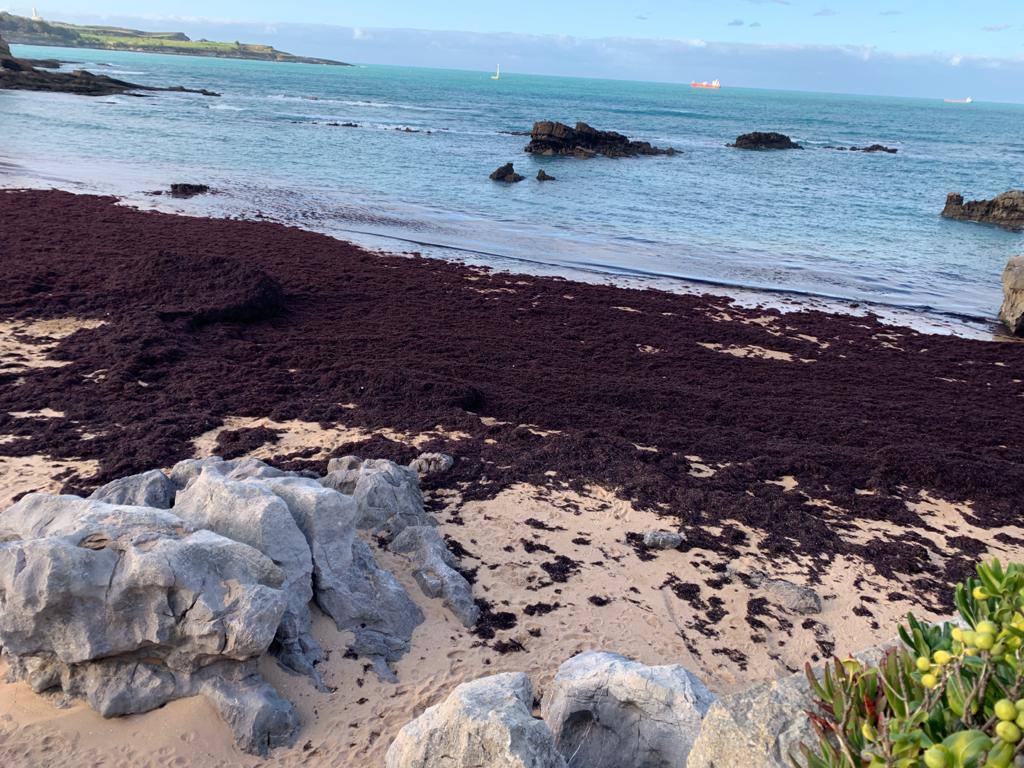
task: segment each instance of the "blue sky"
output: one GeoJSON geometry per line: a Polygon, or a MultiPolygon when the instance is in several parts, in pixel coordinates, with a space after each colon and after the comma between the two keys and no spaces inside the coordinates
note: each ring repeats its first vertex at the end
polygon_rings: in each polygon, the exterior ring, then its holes
{"type": "MultiPolygon", "coordinates": [[[[823,90],[920,95],[958,94],[961,89],[976,95],[1024,102],[1024,0],[814,0],[631,0],[627,2],[524,0],[518,2],[394,0],[348,3],[314,0],[275,3],[268,0],[59,0],[43,2],[38,11],[46,18],[74,21],[145,22],[146,27],[182,30],[194,36],[223,37],[273,43],[292,52],[330,56],[359,62],[476,68],[499,59],[508,71],[677,81],[718,76],[731,84],[770,87],[774,85],[823,90]]],[[[32,2],[0,0],[0,8],[28,14],[32,2]]]]}

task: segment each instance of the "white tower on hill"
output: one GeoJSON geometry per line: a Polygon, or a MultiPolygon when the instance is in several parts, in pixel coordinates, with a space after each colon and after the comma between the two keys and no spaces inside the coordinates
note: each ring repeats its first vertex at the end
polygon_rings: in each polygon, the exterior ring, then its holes
{"type": "Polygon", "coordinates": [[[33,7],[31,19],[34,21],[41,21],[43,20],[41,16],[38,14],[37,8],[33,7]]]}

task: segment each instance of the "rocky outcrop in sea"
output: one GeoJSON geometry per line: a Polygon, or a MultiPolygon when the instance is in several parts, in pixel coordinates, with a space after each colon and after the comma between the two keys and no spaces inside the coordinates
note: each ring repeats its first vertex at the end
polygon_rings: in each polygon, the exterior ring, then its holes
{"type": "Polygon", "coordinates": [[[946,203],[941,215],[946,218],[992,224],[1014,231],[1024,230],[1024,190],[1010,190],[989,200],[978,200],[965,202],[963,196],[957,193],[950,193],[947,197],[946,203]]]}
{"type": "Polygon", "coordinates": [[[726,145],[729,147],[750,150],[769,150],[804,149],[801,145],[794,142],[789,136],[775,132],[753,132],[738,136],[734,143],[726,145]]]}
{"type": "Polygon", "coordinates": [[[618,132],[598,130],[583,122],[578,122],[574,128],[560,122],[542,121],[535,123],[530,134],[531,140],[523,150],[528,153],[548,156],[565,155],[586,158],[601,156],[613,158],[647,155],[675,155],[677,150],[670,148],[658,148],[645,141],[635,141],[618,132]]]}
{"type": "Polygon", "coordinates": [[[1018,336],[1024,336],[1024,255],[1011,257],[1004,271],[1002,278],[1002,284],[1004,296],[999,315],[1000,319],[1011,333],[1018,336]]]}

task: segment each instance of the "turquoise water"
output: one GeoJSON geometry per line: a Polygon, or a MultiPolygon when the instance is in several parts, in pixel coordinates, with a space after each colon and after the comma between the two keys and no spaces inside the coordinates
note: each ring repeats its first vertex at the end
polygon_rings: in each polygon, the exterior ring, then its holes
{"type": "Polygon", "coordinates": [[[222,195],[181,204],[183,209],[266,216],[341,234],[368,233],[479,252],[479,260],[632,275],[805,293],[987,318],[999,307],[999,275],[1008,257],[1024,250],[1022,235],[938,217],[948,191],[983,198],[1024,184],[1024,106],[994,104],[948,105],[938,101],[730,89],[700,92],[685,86],[506,74],[495,83],[489,73],[366,66],[344,68],[16,46],[16,54],[81,61],[92,70],[146,84],[181,84],[218,90],[221,99],[179,94],[91,99],[61,95],[0,92],[0,185],[31,181],[132,195],[176,181],[201,181],[217,186],[222,195]],[[499,133],[527,129],[538,119],[576,120],[682,150],[679,156],[614,160],[532,157],[521,152],[527,138],[499,133]],[[780,130],[808,147],[804,152],[751,153],[728,149],[725,144],[749,130],[780,130]],[[824,145],[868,145],[876,142],[900,148],[898,156],[826,151],[824,145]],[[510,160],[528,180],[508,187],[488,181],[489,171],[510,160]],[[532,178],[542,166],[559,181],[542,185],[532,178]],[[356,122],[360,128],[330,127],[326,122],[356,122]]]}

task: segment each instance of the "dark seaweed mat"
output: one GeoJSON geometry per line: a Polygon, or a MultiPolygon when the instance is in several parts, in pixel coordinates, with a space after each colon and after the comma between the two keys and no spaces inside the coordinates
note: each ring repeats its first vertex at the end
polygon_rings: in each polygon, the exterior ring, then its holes
{"type": "MultiPolygon", "coordinates": [[[[70,336],[57,350],[69,366],[0,376],[0,433],[24,437],[0,447],[4,455],[44,454],[101,460],[95,483],[188,457],[193,439],[232,414],[423,431],[438,425],[472,434],[470,440],[427,446],[452,451],[459,461],[444,483],[464,482],[467,498],[485,498],[518,481],[605,485],[637,504],[670,515],[687,540],[729,556],[742,541],[739,529],[716,532],[725,519],[762,531],[766,556],[806,556],[820,565],[843,553],[869,560],[881,575],[909,577],[923,600],[969,569],[975,547],[954,539],[944,551],[946,570],[935,572],[921,537],[880,535],[866,545],[848,542],[834,514],[763,480],[794,474],[802,491],[849,510],[847,517],[917,528],[928,527],[900,501],[924,489],[951,500],[972,500],[982,527],[1018,521],[1024,482],[1024,387],[1024,346],[900,332],[896,349],[885,347],[873,334],[894,330],[868,320],[811,312],[785,315],[788,337],[770,337],[758,325],[713,321],[710,315],[723,308],[738,319],[770,311],[741,311],[724,299],[493,274],[438,260],[376,255],[331,238],[270,223],[211,220],[132,211],[104,198],[35,191],[0,194],[0,318],[78,316],[108,320],[108,326],[70,336]],[[699,342],[765,346],[817,361],[806,365],[737,358],[700,347],[699,342]],[[686,453],[729,466],[706,479],[690,477],[686,453]],[[64,420],[18,420],[5,414],[47,406],[68,413],[64,420]],[[519,424],[535,424],[562,434],[540,438],[519,424]],[[470,411],[513,423],[486,428],[470,411]],[[831,344],[828,350],[790,336],[807,333],[831,344]],[[479,293],[487,288],[513,288],[517,293],[479,293]],[[634,444],[658,446],[658,453],[637,450],[634,444]],[[659,348],[660,354],[644,354],[637,345],[659,348]],[[877,495],[855,495],[857,488],[876,489],[877,495]],[[83,378],[102,368],[106,378],[83,378]]],[[[290,463],[323,469],[299,456],[290,463]]]]}

